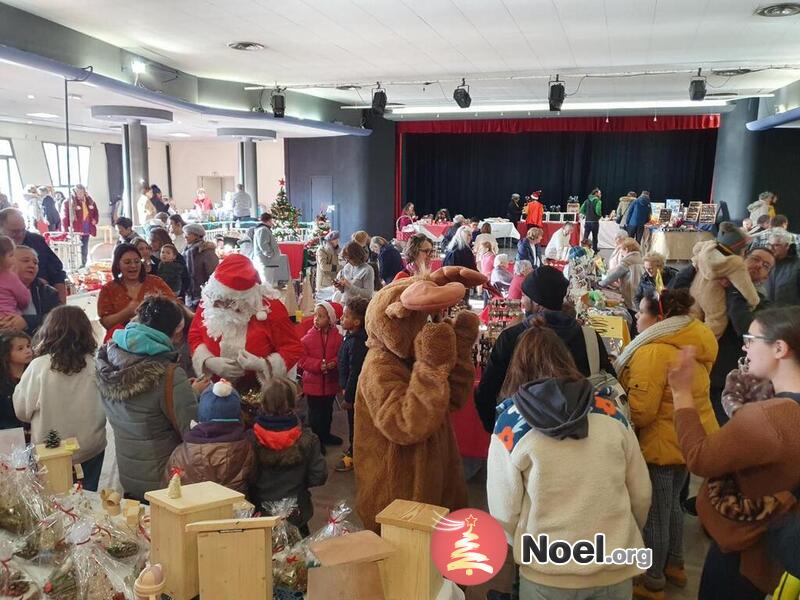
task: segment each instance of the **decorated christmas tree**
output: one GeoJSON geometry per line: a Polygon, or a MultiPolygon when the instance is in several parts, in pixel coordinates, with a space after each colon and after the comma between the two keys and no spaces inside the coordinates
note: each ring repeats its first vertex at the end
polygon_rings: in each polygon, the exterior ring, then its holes
{"type": "Polygon", "coordinates": [[[280,179],[278,183],[280,187],[276,197],[272,204],[270,211],[273,217],[275,225],[272,230],[273,235],[279,240],[294,240],[299,239],[299,220],[301,216],[301,211],[290,203],[285,188],[285,179],[280,179]]]}

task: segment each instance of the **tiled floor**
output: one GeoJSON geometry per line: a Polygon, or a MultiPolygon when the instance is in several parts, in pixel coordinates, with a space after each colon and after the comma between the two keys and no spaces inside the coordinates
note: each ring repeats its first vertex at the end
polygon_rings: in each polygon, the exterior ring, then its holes
{"type": "MultiPolygon", "coordinates": [[[[346,500],[351,507],[355,508],[355,482],[353,472],[337,473],[333,469],[341,454],[337,448],[330,448],[327,459],[330,470],[326,485],[312,491],[315,508],[315,513],[311,521],[310,526],[312,532],[323,525],[327,516],[326,509],[341,499],[346,500]]],[[[700,573],[708,544],[696,518],[687,516],[684,528],[684,542],[685,564],[689,582],[688,586],[683,589],[667,586],[667,596],[668,600],[694,600],[697,596],[700,573]]],[[[488,585],[466,589],[466,600],[483,600],[488,589],[510,590],[513,571],[513,562],[510,556],[504,568],[488,585]]],[[[485,487],[485,469],[481,469],[475,477],[469,482],[470,506],[486,510],[487,506],[485,487]]],[[[334,416],[333,432],[346,439],[347,435],[347,425],[344,413],[337,410],[334,416]]],[[[350,518],[355,523],[360,524],[357,516],[353,513],[350,518]]],[[[693,491],[697,486],[697,482],[693,480],[693,491]]]]}

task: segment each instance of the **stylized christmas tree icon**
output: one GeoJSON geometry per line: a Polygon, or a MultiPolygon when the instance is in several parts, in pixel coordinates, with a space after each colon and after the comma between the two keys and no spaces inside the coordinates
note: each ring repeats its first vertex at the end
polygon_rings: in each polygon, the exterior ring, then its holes
{"type": "Polygon", "coordinates": [[[465,570],[466,575],[471,576],[474,569],[478,569],[490,574],[494,573],[494,569],[491,565],[485,564],[490,559],[484,554],[476,551],[481,547],[478,543],[479,536],[473,531],[478,519],[471,514],[464,521],[466,528],[462,534],[460,539],[454,543],[454,549],[449,556],[453,560],[447,564],[447,571],[460,570],[465,570]]]}

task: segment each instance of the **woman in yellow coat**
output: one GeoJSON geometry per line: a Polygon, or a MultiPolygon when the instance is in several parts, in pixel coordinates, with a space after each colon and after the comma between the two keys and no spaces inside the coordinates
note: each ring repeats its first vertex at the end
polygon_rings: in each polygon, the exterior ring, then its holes
{"type": "Polygon", "coordinates": [[[683,566],[682,545],[683,515],[680,504],[680,492],[688,476],[673,424],[673,400],[667,377],[668,365],[677,360],[682,346],[696,347],[693,395],[704,429],[710,434],[719,429],[710,400],[710,372],[719,350],[715,336],[705,324],[689,315],[694,300],[687,290],[666,290],[659,296],[647,296],[641,299],[637,316],[638,335],[624,350],[614,365],[628,396],[632,419],[649,470],[653,489],[653,500],[643,535],[645,543],[653,552],[652,566],[634,587],[634,597],[641,599],[663,599],[666,580],[681,587],[686,585],[686,576],[683,566]]]}

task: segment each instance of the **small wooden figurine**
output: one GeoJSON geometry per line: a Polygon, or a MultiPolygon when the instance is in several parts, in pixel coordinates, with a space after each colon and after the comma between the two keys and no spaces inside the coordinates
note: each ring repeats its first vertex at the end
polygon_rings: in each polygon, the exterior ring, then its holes
{"type": "Polygon", "coordinates": [[[135,581],[134,586],[134,591],[136,596],[136,600],[160,600],[166,585],[161,564],[149,565],[140,573],[135,581]]]}
{"type": "Polygon", "coordinates": [[[176,499],[181,498],[181,478],[182,471],[177,467],[172,469],[171,473],[171,477],[168,486],[168,497],[172,499],[176,499]]]}
{"type": "Polygon", "coordinates": [[[113,489],[103,489],[100,493],[101,502],[104,510],[110,516],[118,516],[121,512],[121,508],[120,504],[122,499],[121,495],[113,489]]]}

